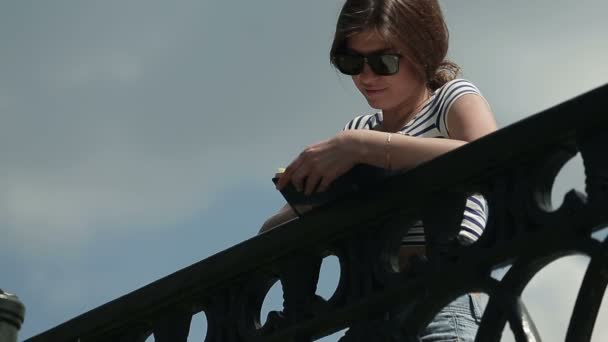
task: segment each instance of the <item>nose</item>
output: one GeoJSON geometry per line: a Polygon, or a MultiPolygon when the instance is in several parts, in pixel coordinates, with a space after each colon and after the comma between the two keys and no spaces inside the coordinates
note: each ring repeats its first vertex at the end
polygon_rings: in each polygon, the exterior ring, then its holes
{"type": "Polygon", "coordinates": [[[372,71],[368,63],[366,62],[365,61],[362,72],[358,75],[355,77],[358,77],[360,82],[366,84],[364,83],[369,83],[379,77],[379,76],[372,71]]]}

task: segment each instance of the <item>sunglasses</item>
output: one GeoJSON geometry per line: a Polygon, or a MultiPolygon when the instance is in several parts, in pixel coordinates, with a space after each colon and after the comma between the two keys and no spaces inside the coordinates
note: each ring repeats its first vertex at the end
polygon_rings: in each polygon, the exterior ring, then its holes
{"type": "Polygon", "coordinates": [[[363,70],[365,62],[367,63],[375,74],[383,76],[392,75],[396,74],[399,70],[399,62],[401,57],[399,54],[383,53],[367,55],[366,56],[354,53],[340,53],[333,56],[332,60],[337,69],[344,74],[353,76],[360,74],[363,70]]]}

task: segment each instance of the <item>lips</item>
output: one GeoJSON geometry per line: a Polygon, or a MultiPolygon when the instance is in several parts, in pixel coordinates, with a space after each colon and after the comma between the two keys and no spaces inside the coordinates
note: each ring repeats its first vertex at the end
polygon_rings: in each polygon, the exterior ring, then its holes
{"type": "Polygon", "coordinates": [[[386,89],[365,89],[365,93],[370,96],[377,95],[383,92],[386,89]]]}

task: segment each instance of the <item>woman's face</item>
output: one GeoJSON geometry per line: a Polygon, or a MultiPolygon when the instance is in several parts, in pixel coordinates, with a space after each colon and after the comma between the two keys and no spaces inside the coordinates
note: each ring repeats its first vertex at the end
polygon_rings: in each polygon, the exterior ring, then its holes
{"type": "MultiPolygon", "coordinates": [[[[366,62],[361,74],[352,76],[355,85],[366,99],[371,107],[377,109],[381,109],[385,112],[399,112],[411,103],[414,98],[418,96],[421,89],[424,89],[424,82],[420,81],[405,58],[401,58],[398,73],[387,76],[381,76],[374,73],[366,62]]],[[[364,31],[349,38],[347,42],[347,48],[356,53],[363,55],[375,54],[381,52],[402,54],[403,53],[392,48],[374,31],[364,31]]]]}

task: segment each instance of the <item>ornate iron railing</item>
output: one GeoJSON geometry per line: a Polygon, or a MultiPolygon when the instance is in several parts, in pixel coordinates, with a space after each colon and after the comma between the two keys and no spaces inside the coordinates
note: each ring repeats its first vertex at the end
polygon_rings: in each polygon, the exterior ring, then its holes
{"type": "Polygon", "coordinates": [[[540,341],[539,337],[522,304],[521,293],[532,277],[548,263],[568,254],[584,254],[591,258],[581,286],[567,332],[566,341],[589,341],[608,280],[608,239],[602,242],[591,237],[592,232],[608,226],[608,89],[606,85],[521,121],[379,184],[374,190],[360,192],[312,211],[303,217],[241,243],[77,317],[28,340],[34,342],[143,341],[152,332],[157,342],[186,341],[192,315],[204,310],[208,324],[206,342],[265,341],[310,341],[349,327],[341,341],[412,341],[442,307],[464,293],[476,291],[488,294],[489,300],[477,336],[477,341],[499,341],[505,324],[509,322],[516,341],[540,341]],[[468,246],[460,245],[456,238],[467,194],[481,192],[489,202],[490,213],[485,232],[480,240],[468,246]],[[567,194],[562,205],[554,211],[550,203],[552,184],[561,167],[578,152],[582,154],[586,175],[586,195],[573,191],[567,194]],[[414,258],[408,271],[400,273],[397,258],[400,240],[411,224],[420,219],[424,221],[428,242],[427,259],[414,258]],[[333,296],[326,300],[315,294],[321,259],[329,255],[338,256],[341,270],[339,284],[333,296]],[[283,286],[284,307],[282,312],[271,312],[265,324],[260,324],[261,306],[267,292],[279,278],[283,286]],[[491,271],[506,265],[513,265],[500,281],[492,277],[491,271]]]}

